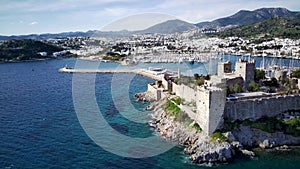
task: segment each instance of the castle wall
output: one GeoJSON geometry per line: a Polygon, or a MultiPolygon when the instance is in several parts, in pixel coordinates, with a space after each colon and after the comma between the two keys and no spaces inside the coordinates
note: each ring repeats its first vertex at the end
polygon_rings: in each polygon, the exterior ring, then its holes
{"type": "Polygon", "coordinates": [[[263,116],[273,117],[281,113],[285,112],[289,110],[299,110],[300,108],[300,96],[298,95],[296,96],[279,96],[267,98],[252,99],[248,100],[227,101],[225,107],[224,113],[224,117],[232,121],[239,120],[253,119],[254,120],[261,118],[263,116]]]}
{"type": "Polygon", "coordinates": [[[195,90],[187,86],[182,84],[180,85],[178,85],[174,83],[172,83],[172,90],[175,94],[183,99],[188,102],[191,102],[196,101],[196,94],[195,90]]]}

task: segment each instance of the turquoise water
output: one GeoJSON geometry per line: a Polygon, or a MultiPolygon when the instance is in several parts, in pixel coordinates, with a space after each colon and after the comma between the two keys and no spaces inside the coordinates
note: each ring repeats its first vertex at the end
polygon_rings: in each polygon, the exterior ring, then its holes
{"type": "MultiPolygon", "coordinates": [[[[164,153],[153,157],[137,159],[118,156],[107,151],[96,144],[85,132],[80,124],[74,109],[72,94],[72,82],[73,74],[63,73],[59,73],[57,70],[65,65],[74,66],[76,59],[65,59],[63,60],[54,60],[33,62],[13,63],[6,63],[0,64],[0,160],[0,168],[207,168],[207,167],[191,163],[186,155],[183,155],[183,147],[175,147],[164,153]]],[[[137,137],[141,138],[150,137],[157,137],[151,128],[148,127],[146,123],[139,123],[133,122],[123,117],[119,111],[131,111],[126,105],[126,97],[128,97],[133,108],[142,112],[148,103],[137,103],[133,96],[135,93],[145,91],[148,83],[152,82],[152,80],[139,76],[124,74],[118,75],[116,83],[119,83],[119,88],[113,88],[117,91],[112,98],[112,87],[111,82],[115,77],[111,74],[97,74],[95,80],[95,95],[96,101],[103,116],[115,130],[122,134],[132,137],[137,137]],[[121,105],[122,110],[115,106],[115,98],[121,105]],[[129,79],[132,79],[129,86],[123,84],[129,79]],[[121,95],[122,91],[128,91],[127,96],[121,95]]],[[[300,164],[300,152],[297,150],[285,153],[267,153],[261,152],[257,158],[250,159],[246,158],[239,158],[229,164],[224,164],[212,167],[216,168],[297,168],[300,164]]],[[[116,63],[101,63],[99,68],[114,68],[120,65],[116,63]]],[[[186,65],[194,71],[204,70],[203,64],[186,65]]],[[[172,67],[176,70],[177,64],[162,65],[168,67],[172,67]]],[[[152,64],[146,64],[141,67],[153,66],[152,64]]],[[[99,64],[94,62],[85,62],[87,64],[99,64]]]]}

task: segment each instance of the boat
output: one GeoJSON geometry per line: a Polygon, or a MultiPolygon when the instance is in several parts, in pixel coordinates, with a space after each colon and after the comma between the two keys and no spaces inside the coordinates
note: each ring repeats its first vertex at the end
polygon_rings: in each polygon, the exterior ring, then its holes
{"type": "Polygon", "coordinates": [[[66,66],[65,64],[64,69],[74,69],[72,68],[67,65],[66,66]]]}

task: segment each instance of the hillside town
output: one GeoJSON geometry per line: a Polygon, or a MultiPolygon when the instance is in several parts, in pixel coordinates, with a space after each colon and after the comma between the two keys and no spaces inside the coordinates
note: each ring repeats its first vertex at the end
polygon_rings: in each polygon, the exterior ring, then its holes
{"type": "Polygon", "coordinates": [[[113,39],[115,38],[80,37],[61,39],[49,39],[51,43],[57,44],[63,47],[71,53],[79,55],[82,59],[101,60],[126,61],[127,64],[141,62],[180,62],[193,60],[200,62],[206,61],[213,57],[217,57],[217,55],[228,54],[234,55],[253,56],[264,57],[262,56],[283,58],[300,59],[300,40],[274,38],[259,42],[252,40],[247,40],[237,37],[230,37],[223,39],[215,37],[210,37],[199,29],[194,29],[183,33],[167,34],[139,34],[124,38],[113,39]]]}

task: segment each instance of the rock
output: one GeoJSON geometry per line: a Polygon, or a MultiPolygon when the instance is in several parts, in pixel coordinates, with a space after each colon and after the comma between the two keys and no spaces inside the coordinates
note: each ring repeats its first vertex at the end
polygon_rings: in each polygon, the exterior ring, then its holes
{"type": "Polygon", "coordinates": [[[261,143],[259,145],[260,148],[264,149],[273,148],[275,144],[275,142],[271,142],[267,139],[265,140],[261,143]]]}
{"type": "Polygon", "coordinates": [[[152,105],[148,105],[146,108],[146,110],[150,111],[153,110],[153,106],[152,105]]]}
{"type": "Polygon", "coordinates": [[[228,132],[224,133],[224,135],[227,139],[229,142],[237,141],[236,140],[236,139],[232,133],[233,132],[228,132]]]}
{"type": "Polygon", "coordinates": [[[259,147],[263,149],[267,148],[268,146],[269,148],[269,140],[264,140],[263,142],[259,144],[259,147]]]}
{"type": "Polygon", "coordinates": [[[237,149],[242,149],[243,147],[241,143],[237,141],[233,141],[232,143],[231,141],[231,145],[237,149]]]}
{"type": "Polygon", "coordinates": [[[141,92],[143,93],[139,93],[135,94],[135,98],[136,97],[138,101],[143,102],[151,102],[155,101],[154,97],[150,94],[146,92],[141,92]]]}
{"type": "Polygon", "coordinates": [[[274,148],[277,150],[283,151],[290,150],[288,146],[287,145],[283,145],[279,147],[274,148]]]}
{"type": "Polygon", "coordinates": [[[251,151],[243,149],[242,151],[241,149],[242,154],[252,157],[255,157],[255,153],[251,151]]]}

